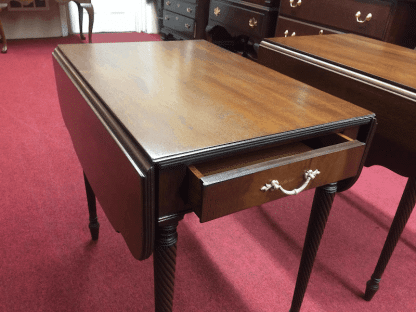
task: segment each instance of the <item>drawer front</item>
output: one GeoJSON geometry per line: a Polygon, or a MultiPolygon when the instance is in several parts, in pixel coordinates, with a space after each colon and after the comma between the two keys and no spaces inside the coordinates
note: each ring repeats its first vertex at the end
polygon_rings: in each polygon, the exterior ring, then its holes
{"type": "Polygon", "coordinates": [[[183,1],[171,0],[165,0],[164,5],[164,9],[165,9],[169,11],[177,13],[190,18],[195,18],[195,14],[197,6],[196,4],[184,2],[183,1]]]}
{"type": "Polygon", "coordinates": [[[289,0],[282,0],[280,8],[280,14],[287,16],[328,26],[342,30],[353,32],[382,40],[389,19],[392,6],[389,2],[364,0],[360,1],[350,0],[337,1],[335,0],[306,0],[302,1],[300,6],[295,6],[297,1],[293,2],[292,8],[289,0]],[[366,21],[367,14],[371,14],[371,19],[366,21]],[[357,12],[362,13],[357,22],[357,12]]]}
{"type": "Polygon", "coordinates": [[[195,213],[199,216],[201,222],[212,220],[238,211],[278,199],[287,195],[278,189],[265,191],[260,189],[273,180],[277,180],[286,191],[301,187],[305,182],[305,172],[309,170],[319,170],[320,172],[315,179],[311,180],[304,189],[313,188],[352,177],[357,175],[364,150],[365,144],[354,140],[333,146],[308,151],[297,154],[263,162],[241,168],[235,168],[226,172],[216,172],[207,175],[196,166],[190,166],[190,192],[191,204],[194,208],[195,213]]]}
{"type": "Polygon", "coordinates": [[[262,36],[263,23],[265,18],[265,14],[244,8],[233,5],[229,3],[225,3],[218,1],[212,1],[210,7],[209,19],[212,21],[217,22],[225,26],[232,28],[237,29],[241,32],[251,36],[260,37],[262,36]]]}
{"type": "Polygon", "coordinates": [[[320,27],[310,24],[289,19],[281,17],[279,17],[276,28],[275,37],[301,36],[308,35],[319,35],[334,34],[341,33],[324,27],[320,27]]]}
{"type": "Polygon", "coordinates": [[[193,19],[185,17],[181,15],[165,10],[164,9],[163,20],[163,25],[177,31],[185,34],[188,36],[194,36],[194,31],[195,23],[193,19]]]}

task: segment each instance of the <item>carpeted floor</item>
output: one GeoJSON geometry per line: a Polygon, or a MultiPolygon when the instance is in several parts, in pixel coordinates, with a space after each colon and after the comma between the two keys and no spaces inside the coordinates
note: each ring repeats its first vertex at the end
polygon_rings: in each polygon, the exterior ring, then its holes
{"type": "MultiPolygon", "coordinates": [[[[53,73],[51,53],[57,44],[72,43],[84,44],[77,35],[71,37],[31,40],[10,40],[8,53],[0,56],[0,312],[23,311],[148,311],[154,310],[152,257],[140,263],[131,256],[121,236],[112,229],[99,205],[100,239],[96,243],[91,241],[88,226],[88,213],[81,169],[60,113],[53,73]]],[[[194,214],[187,215],[178,228],[179,235],[174,306],[174,311],[231,311],[235,312],[264,311],[289,311],[313,195],[313,191],[306,191],[295,197],[290,197],[213,221],[201,224],[194,214]]],[[[407,179],[378,166],[364,169],[361,177],[352,188],[336,197],[305,297],[302,311],[348,312],[355,311],[393,312],[416,311],[416,217],[412,215],[383,277],[380,290],[370,303],[361,298],[378,258],[407,179]]],[[[93,34],[93,43],[159,40],[157,35],[129,33],[125,34],[93,34]]]]}

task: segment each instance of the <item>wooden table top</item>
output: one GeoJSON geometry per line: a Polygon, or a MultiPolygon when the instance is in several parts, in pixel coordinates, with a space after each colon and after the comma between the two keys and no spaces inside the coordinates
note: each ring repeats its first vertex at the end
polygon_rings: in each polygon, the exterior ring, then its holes
{"type": "Polygon", "coordinates": [[[332,62],[339,65],[353,69],[366,75],[372,76],[415,93],[416,93],[416,51],[377,40],[353,34],[333,34],[322,36],[306,36],[298,37],[294,40],[290,38],[271,38],[266,41],[288,47],[332,62]]]}
{"type": "Polygon", "coordinates": [[[214,147],[219,148],[237,142],[244,144],[253,140],[263,141],[293,133],[310,133],[317,126],[321,131],[333,124],[370,115],[369,111],[311,87],[207,42],[194,40],[177,42],[153,42],[74,45],[60,45],[57,49],[72,65],[85,81],[88,86],[102,101],[150,157],[154,161],[198,151],[205,151],[214,147]]]}

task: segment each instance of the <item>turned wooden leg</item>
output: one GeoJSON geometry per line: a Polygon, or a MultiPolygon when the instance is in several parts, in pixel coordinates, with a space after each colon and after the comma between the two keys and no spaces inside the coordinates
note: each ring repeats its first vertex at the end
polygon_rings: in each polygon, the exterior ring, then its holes
{"type": "Polygon", "coordinates": [[[304,297],[314,262],[327,220],[330,212],[337,188],[336,182],[316,188],[311,213],[308,226],[303,249],[293,298],[290,312],[295,312],[299,311],[304,297]]]}
{"type": "Polygon", "coordinates": [[[92,240],[98,240],[99,233],[99,229],[100,225],[98,221],[96,210],[96,198],[94,193],[84,172],[84,179],[86,190],[87,198],[89,213],[89,227],[91,234],[92,240]]]}
{"type": "Polygon", "coordinates": [[[373,297],[379,288],[379,284],[383,273],[408,220],[412,212],[416,202],[416,177],[410,177],[407,183],[400,202],[391,226],[383,248],[374,272],[371,277],[371,278],[367,283],[364,299],[370,301],[373,297]]]}
{"type": "MultiPolygon", "coordinates": [[[[2,42],[3,46],[1,52],[2,53],[6,53],[7,51],[7,42],[3,27],[1,21],[0,22],[0,35],[2,39],[2,42]]],[[[1,12],[1,8],[0,10],[1,12]]]]}
{"type": "Polygon", "coordinates": [[[178,223],[178,221],[174,221],[167,225],[158,227],[156,231],[156,235],[155,248],[153,257],[154,265],[154,280],[155,302],[155,312],[171,312],[173,305],[174,283],[175,277],[176,255],[177,245],[176,245],[178,236],[176,231],[178,223]]]}

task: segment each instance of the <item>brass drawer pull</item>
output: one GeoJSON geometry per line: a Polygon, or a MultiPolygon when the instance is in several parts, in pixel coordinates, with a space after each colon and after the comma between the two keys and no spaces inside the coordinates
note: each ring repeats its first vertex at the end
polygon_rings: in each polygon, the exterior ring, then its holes
{"type": "Polygon", "coordinates": [[[220,15],[220,11],[221,11],[219,7],[217,7],[214,9],[214,13],[216,16],[220,15]]]}
{"type": "Polygon", "coordinates": [[[170,6],[171,4],[170,0],[169,2],[168,0],[166,3],[167,6],[170,6]]]}
{"type": "Polygon", "coordinates": [[[320,30],[319,33],[319,35],[323,35],[323,30],[320,30]]]}
{"type": "Polygon", "coordinates": [[[185,26],[188,30],[191,26],[190,25],[186,23],[185,26]]]}
{"type": "Polygon", "coordinates": [[[361,13],[362,12],[358,11],[355,16],[356,16],[356,18],[357,22],[362,23],[367,22],[365,21],[370,21],[372,17],[372,14],[371,13],[367,14],[366,18],[364,19],[366,20],[362,20],[358,19],[361,17],[361,13]]]}
{"type": "Polygon", "coordinates": [[[255,18],[251,18],[249,21],[249,25],[252,29],[253,28],[257,26],[257,20],[255,18]]]}
{"type": "Polygon", "coordinates": [[[290,0],[290,6],[293,7],[293,8],[301,5],[301,0],[298,0],[296,4],[294,4],[294,0],[290,0]]]}
{"type": "Polygon", "coordinates": [[[278,189],[280,189],[284,194],[289,195],[294,195],[298,194],[304,190],[306,188],[310,181],[314,179],[320,172],[319,170],[311,171],[313,170],[309,170],[305,172],[304,176],[306,180],[302,186],[298,188],[291,191],[288,191],[284,189],[283,188],[279,183],[277,180],[272,180],[269,185],[267,183],[260,189],[265,192],[271,189],[271,191],[278,189]]]}
{"type": "MultiPolygon", "coordinates": [[[[288,37],[289,32],[287,29],[284,33],[285,37],[288,37]]],[[[290,35],[292,36],[296,36],[296,33],[294,32],[290,35]]]]}
{"type": "Polygon", "coordinates": [[[193,12],[192,11],[192,9],[191,8],[187,8],[187,10],[185,10],[189,13],[193,12]]]}

